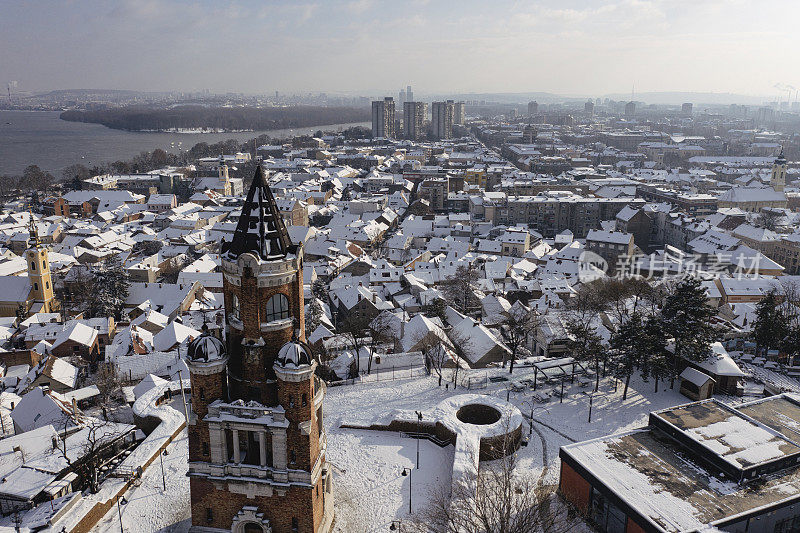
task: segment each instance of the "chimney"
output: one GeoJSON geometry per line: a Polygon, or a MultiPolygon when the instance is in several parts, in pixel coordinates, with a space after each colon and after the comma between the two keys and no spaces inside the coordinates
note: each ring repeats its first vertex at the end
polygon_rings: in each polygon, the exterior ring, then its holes
{"type": "Polygon", "coordinates": [[[73,416],[77,416],[77,409],[76,400],[73,396],[72,401],[72,410],[73,416]]]}

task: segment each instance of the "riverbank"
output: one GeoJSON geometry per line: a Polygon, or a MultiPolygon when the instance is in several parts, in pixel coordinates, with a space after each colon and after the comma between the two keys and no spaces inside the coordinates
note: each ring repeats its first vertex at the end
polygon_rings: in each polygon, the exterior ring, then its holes
{"type": "Polygon", "coordinates": [[[211,144],[233,138],[241,143],[263,134],[276,138],[290,138],[296,135],[311,134],[319,130],[335,132],[356,126],[369,126],[368,122],[350,123],[272,130],[231,133],[179,133],[133,132],[111,129],[99,124],[62,121],[57,111],[0,111],[0,175],[20,175],[27,165],[35,164],[59,177],[62,169],[77,163],[90,167],[119,160],[129,160],[144,151],[150,151],[159,148],[171,153],[178,154],[201,142],[211,144]]]}

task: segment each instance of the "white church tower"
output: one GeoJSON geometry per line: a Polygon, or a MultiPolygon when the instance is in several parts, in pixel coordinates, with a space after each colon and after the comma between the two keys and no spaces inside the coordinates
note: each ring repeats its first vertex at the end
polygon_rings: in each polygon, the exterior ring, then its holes
{"type": "Polygon", "coordinates": [[[780,154],[773,164],[771,174],[771,185],[774,190],[778,192],[783,192],[785,187],[786,179],[787,160],[784,155],[783,149],[782,148],[780,154]]]}

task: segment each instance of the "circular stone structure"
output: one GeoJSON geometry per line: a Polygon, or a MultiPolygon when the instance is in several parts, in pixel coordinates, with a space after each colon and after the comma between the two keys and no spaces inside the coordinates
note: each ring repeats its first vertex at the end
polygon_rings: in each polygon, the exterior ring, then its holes
{"type": "Polygon", "coordinates": [[[506,455],[518,449],[521,439],[523,418],[519,409],[512,404],[501,399],[477,394],[462,394],[445,399],[436,406],[429,416],[441,424],[456,437],[476,438],[480,440],[480,460],[494,459],[502,455],[506,455]]]}

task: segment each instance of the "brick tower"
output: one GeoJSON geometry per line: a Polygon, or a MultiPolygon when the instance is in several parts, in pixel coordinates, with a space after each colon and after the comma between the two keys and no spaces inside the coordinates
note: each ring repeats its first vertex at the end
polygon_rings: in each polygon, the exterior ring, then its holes
{"type": "Polygon", "coordinates": [[[323,383],[314,375],[317,364],[305,339],[303,309],[302,246],[292,243],[260,166],[254,177],[232,239],[222,249],[223,288],[226,313],[226,344],[205,333],[189,345],[189,361],[193,395],[189,431],[189,469],[193,532],[274,533],[327,533],[333,524],[332,472],[326,460],[326,440],[322,422],[322,402],[325,392],[323,383]]]}

